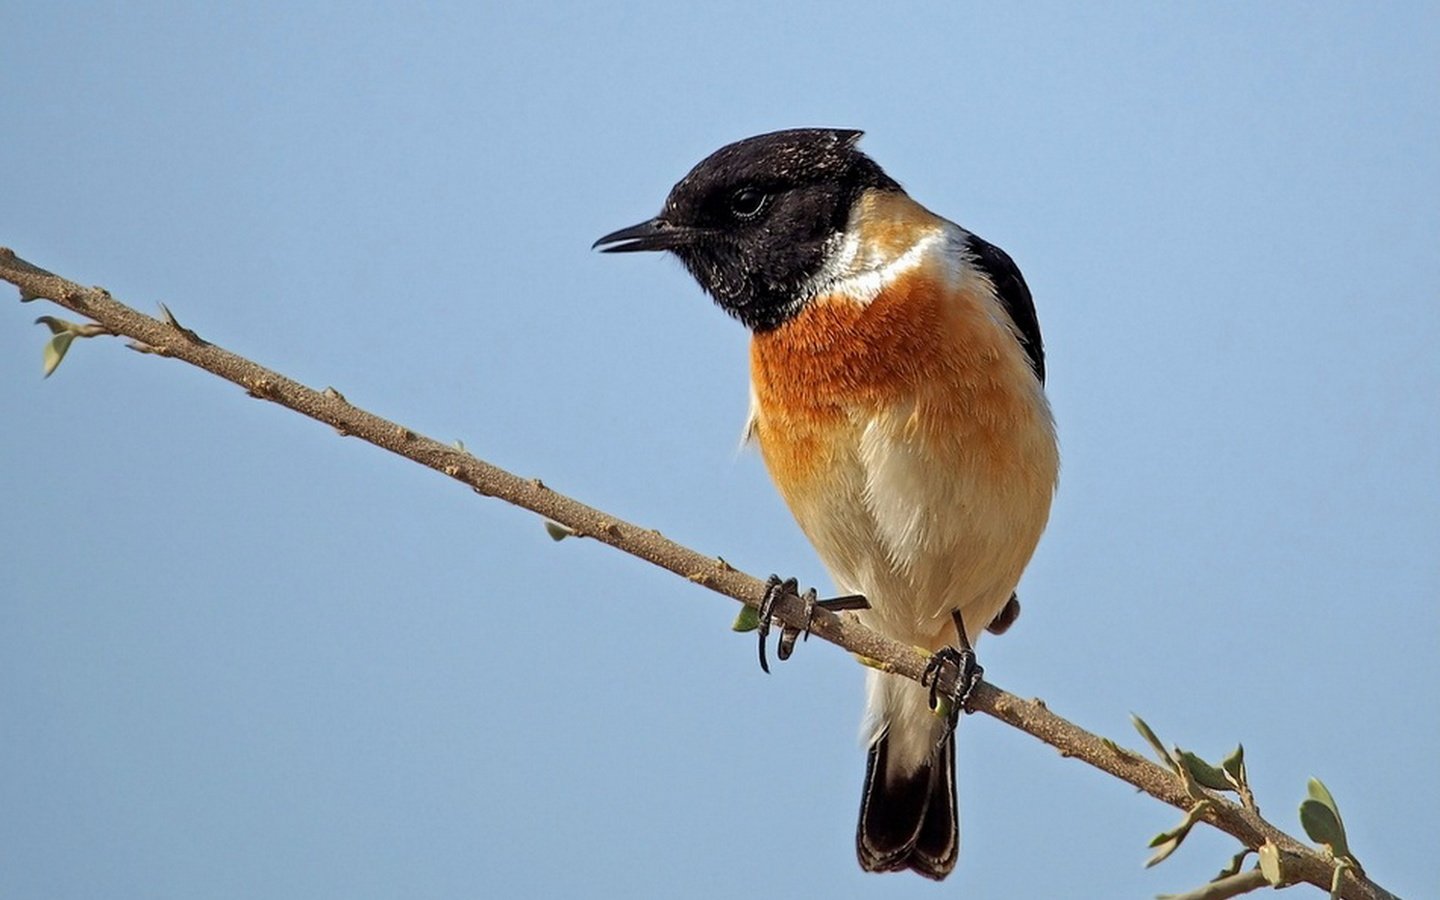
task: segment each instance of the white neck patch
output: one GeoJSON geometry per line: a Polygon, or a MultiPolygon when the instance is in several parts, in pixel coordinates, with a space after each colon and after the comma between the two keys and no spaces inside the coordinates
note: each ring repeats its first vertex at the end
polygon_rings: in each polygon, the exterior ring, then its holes
{"type": "Polygon", "coordinates": [[[836,236],[821,268],[802,288],[801,294],[806,299],[829,294],[841,294],[861,305],[867,305],[900,276],[920,266],[929,254],[940,250],[951,238],[945,231],[938,229],[927,233],[898,256],[886,258],[877,252],[865,248],[859,235],[852,230],[836,236]]]}

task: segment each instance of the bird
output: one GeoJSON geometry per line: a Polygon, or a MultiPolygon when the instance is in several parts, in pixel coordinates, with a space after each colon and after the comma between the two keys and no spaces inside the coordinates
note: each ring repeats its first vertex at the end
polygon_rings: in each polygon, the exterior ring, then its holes
{"type": "MultiPolygon", "coordinates": [[[[958,703],[979,675],[970,649],[983,631],[1004,632],[1020,612],[1015,590],[1047,523],[1060,469],[1056,429],[1045,391],[1045,356],[1034,304],[1021,272],[1005,251],[922,206],[857,146],[863,131],[837,128],[796,128],[762,134],[726,145],[699,162],[670,190],[659,215],[594,242],[604,252],[665,251],[672,253],[720,308],[749,329],[750,410],[743,434],[757,445],[775,486],[840,591],[865,598],[854,614],[863,625],[932,654],[929,676],[947,659],[962,667],[958,703]]],[[[938,881],[953,872],[960,850],[953,718],[936,710],[935,689],[870,667],[863,738],[868,748],[856,842],[860,868],[874,873],[909,870],[938,881]]],[[[772,576],[766,600],[795,583],[772,576]]]]}

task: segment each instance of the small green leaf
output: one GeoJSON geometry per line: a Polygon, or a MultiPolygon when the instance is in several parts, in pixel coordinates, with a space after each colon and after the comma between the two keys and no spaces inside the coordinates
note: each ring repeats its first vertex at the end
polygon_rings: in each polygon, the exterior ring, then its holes
{"type": "Polygon", "coordinates": [[[1243,745],[1237,745],[1236,750],[1222,760],[1221,766],[1237,783],[1244,783],[1244,754],[1243,745]]]}
{"type": "Polygon", "coordinates": [[[1178,848],[1193,828],[1202,818],[1205,812],[1214,805],[1210,799],[1202,799],[1189,810],[1181,823],[1171,830],[1160,834],[1151,839],[1149,846],[1160,848],[1145,863],[1146,868],[1152,867],[1167,858],[1178,848]]]}
{"type": "Polygon", "coordinates": [[[93,337],[112,333],[106,327],[97,323],[79,323],[53,316],[46,315],[38,317],[34,320],[36,324],[44,324],[54,334],[69,333],[77,337],[93,337]]]}
{"type": "Polygon", "coordinates": [[[853,654],[854,659],[863,666],[882,672],[893,673],[895,670],[895,665],[883,660],[862,655],[863,654],[853,654]]]}
{"type": "Polygon", "coordinates": [[[1356,861],[1349,849],[1344,826],[1336,801],[1323,783],[1312,777],[1307,784],[1308,797],[1300,806],[1301,823],[1309,837],[1318,843],[1328,845],[1334,856],[1356,861]]]}
{"type": "Polygon", "coordinates": [[[54,316],[44,315],[38,317],[34,320],[35,324],[44,324],[50,330],[52,334],[58,334],[66,332],[73,331],[74,323],[59,318],[54,316]]]}
{"type": "Polygon", "coordinates": [[[1160,740],[1145,722],[1138,715],[1131,713],[1132,722],[1137,730],[1153,748],[1161,763],[1165,764],[1173,770],[1177,768],[1174,759],[1160,740]]]}
{"type": "Polygon", "coordinates": [[[1307,835],[1315,842],[1329,846],[1333,854],[1338,857],[1348,856],[1349,852],[1343,827],[1333,811],[1323,803],[1313,798],[1307,798],[1300,806],[1299,814],[1301,823],[1307,835]]]}
{"type": "Polygon", "coordinates": [[[753,608],[748,606],[744,606],[731,625],[732,630],[740,633],[755,631],[759,626],[759,617],[757,611],[753,608]]]}
{"type": "Polygon", "coordinates": [[[1281,868],[1279,847],[1269,840],[1259,848],[1258,855],[1259,867],[1266,880],[1272,885],[1277,887],[1284,884],[1284,877],[1281,868]]]}
{"type": "Polygon", "coordinates": [[[552,520],[546,519],[544,525],[548,535],[555,541],[558,542],[576,534],[574,530],[566,526],[552,520]]]}
{"type": "MultiPolygon", "coordinates": [[[[1159,843],[1159,848],[1145,863],[1145,868],[1150,868],[1165,860],[1169,856],[1179,847],[1183,840],[1183,837],[1172,837],[1159,843]]],[[[1152,841],[1151,846],[1156,846],[1152,841]]]]}
{"type": "Polygon", "coordinates": [[[1228,791],[1232,789],[1224,770],[1211,765],[1193,752],[1182,750],[1179,754],[1179,759],[1181,763],[1194,779],[1205,788],[1228,791]]]}
{"type": "Polygon", "coordinates": [[[935,716],[944,720],[948,721],[952,718],[953,705],[950,698],[942,694],[937,694],[936,700],[936,704],[932,712],[935,716]]]}
{"type": "Polygon", "coordinates": [[[48,378],[55,370],[62,361],[75,337],[73,333],[66,331],[61,331],[54,334],[51,339],[47,341],[43,349],[43,375],[48,378]]]}
{"type": "Polygon", "coordinates": [[[1249,807],[1254,809],[1254,799],[1248,783],[1248,776],[1246,766],[1242,759],[1234,773],[1229,768],[1225,769],[1225,775],[1233,787],[1241,796],[1244,803],[1249,807]]]}
{"type": "Polygon", "coordinates": [[[1319,779],[1311,778],[1307,784],[1307,796],[1321,803],[1330,809],[1338,820],[1339,816],[1338,805],[1326,787],[1319,779]]]}
{"type": "Polygon", "coordinates": [[[1147,846],[1153,848],[1170,841],[1175,840],[1180,829],[1179,828],[1159,833],[1148,842],[1147,846]]]}

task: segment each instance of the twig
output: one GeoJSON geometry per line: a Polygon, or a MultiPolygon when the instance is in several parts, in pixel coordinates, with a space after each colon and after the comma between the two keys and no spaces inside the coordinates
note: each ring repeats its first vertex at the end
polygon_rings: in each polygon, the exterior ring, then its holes
{"type": "MultiPolygon", "coordinates": [[[[99,323],[110,332],[130,338],[144,351],[183,360],[244,388],[250,396],[273,402],[454,478],[480,493],[538,513],[575,533],[601,541],[755,608],[766,590],[763,581],[645,529],[555,492],[537,479],[522,478],[450,446],[354,406],[332,387],[317,391],[204,340],[167,313],[163,322],[115,301],[103,288],[87,288],[19,259],[10,249],[0,247],[0,278],[20,288],[22,300],[47,299],[99,323]]],[[[1181,778],[1163,768],[1050,712],[1040,700],[1027,701],[982,681],[971,695],[971,709],[994,717],[1177,808],[1189,811],[1196,801],[1181,778]]],[[[1281,851],[1286,878],[1330,889],[1334,866],[1323,854],[1286,835],[1250,811],[1219,796],[1206,793],[1212,801],[1203,819],[1253,849],[1272,841],[1281,851]]],[[[919,681],[928,659],[916,649],[889,639],[844,616],[816,609],[811,632],[897,675],[919,681]]],[[[1379,900],[1393,896],[1352,871],[1343,876],[1340,895],[1349,900],[1379,900]]],[[[803,625],[805,605],[793,594],[776,603],[776,618],[795,628],[803,625]]],[[[941,690],[953,690],[954,671],[945,672],[941,690]]]]}
{"type": "Polygon", "coordinates": [[[1269,883],[1258,868],[1221,878],[1192,891],[1175,895],[1168,895],[1162,900],[1226,900],[1253,891],[1267,887],[1269,883]]]}

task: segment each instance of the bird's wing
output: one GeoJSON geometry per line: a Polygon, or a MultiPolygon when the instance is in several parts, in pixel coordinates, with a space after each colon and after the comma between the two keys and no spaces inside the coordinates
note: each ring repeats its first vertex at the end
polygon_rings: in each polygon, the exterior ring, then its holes
{"type": "Polygon", "coordinates": [[[1023,276],[1009,255],[1004,250],[969,233],[966,246],[974,265],[989,278],[1002,305],[1011,319],[1034,372],[1043,385],[1045,378],[1045,368],[1043,342],[1032,297],[1023,276]]]}

